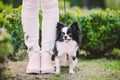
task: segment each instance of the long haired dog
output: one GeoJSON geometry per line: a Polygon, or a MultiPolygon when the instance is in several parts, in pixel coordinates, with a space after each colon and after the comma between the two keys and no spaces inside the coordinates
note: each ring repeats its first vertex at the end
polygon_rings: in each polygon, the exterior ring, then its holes
{"type": "Polygon", "coordinates": [[[81,39],[81,29],[79,27],[77,22],[73,23],[70,27],[66,27],[65,25],[61,23],[57,23],[57,27],[55,28],[57,28],[56,35],[55,50],[55,58],[56,68],[56,72],[55,72],[56,74],[60,73],[60,68],[61,64],[63,66],[69,66],[69,73],[74,73],[74,69],[78,61],[79,49],[79,47],[81,39]]]}

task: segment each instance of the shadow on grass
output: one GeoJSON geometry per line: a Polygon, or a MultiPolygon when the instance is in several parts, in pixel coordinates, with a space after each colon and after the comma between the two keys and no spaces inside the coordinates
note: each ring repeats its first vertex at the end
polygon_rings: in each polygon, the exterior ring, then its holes
{"type": "Polygon", "coordinates": [[[103,55],[90,55],[90,54],[86,56],[86,55],[83,54],[79,55],[79,58],[82,59],[89,59],[87,60],[92,59],[99,59],[103,58],[116,60],[120,60],[120,55],[109,53],[110,54],[107,53],[103,55]]]}

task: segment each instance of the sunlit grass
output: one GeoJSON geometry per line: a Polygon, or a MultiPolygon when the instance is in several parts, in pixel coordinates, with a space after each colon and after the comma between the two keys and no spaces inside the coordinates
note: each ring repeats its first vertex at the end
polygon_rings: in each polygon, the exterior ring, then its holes
{"type": "Polygon", "coordinates": [[[103,58],[101,59],[88,59],[90,60],[86,59],[79,59],[79,61],[78,65],[75,69],[75,72],[77,73],[73,74],[69,74],[68,72],[68,68],[62,68],[61,73],[60,75],[55,77],[56,78],[49,79],[52,80],[120,80],[120,75],[119,77],[120,73],[120,62],[119,60],[115,60],[103,58]]]}
{"type": "Polygon", "coordinates": [[[85,60],[80,59],[79,62],[81,65],[79,67],[81,71],[79,71],[83,74],[80,75],[82,79],[83,78],[85,80],[120,80],[120,76],[119,78],[120,72],[120,61],[118,60],[111,60],[103,58],[104,59],[99,59],[85,60]]]}

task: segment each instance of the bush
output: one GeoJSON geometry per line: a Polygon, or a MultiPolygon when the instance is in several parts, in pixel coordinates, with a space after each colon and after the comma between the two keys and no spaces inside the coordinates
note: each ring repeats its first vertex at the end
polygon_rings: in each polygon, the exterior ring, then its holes
{"type": "Polygon", "coordinates": [[[114,49],[112,48],[118,47],[120,48],[119,44],[120,42],[120,11],[116,11],[107,9],[107,10],[103,11],[105,10],[93,10],[89,12],[89,13],[82,16],[80,16],[79,21],[82,29],[83,35],[82,42],[82,46],[81,48],[95,55],[99,55],[98,56],[102,55],[107,52],[110,52],[114,49]]]}
{"type": "Polygon", "coordinates": [[[10,36],[6,31],[4,28],[0,28],[0,80],[4,79],[3,78],[3,73],[5,69],[5,65],[6,61],[5,58],[8,53],[12,51],[12,46],[10,42],[10,36]]]}
{"type": "MultiPolygon", "coordinates": [[[[82,38],[81,49],[82,49],[91,53],[91,54],[98,55],[102,55],[107,52],[111,52],[113,49],[114,48],[120,48],[120,15],[120,11],[118,10],[108,10],[110,9],[102,10],[98,9],[89,11],[87,10],[81,10],[78,8],[74,8],[71,10],[67,10],[67,12],[65,16],[64,13],[60,12],[60,22],[67,23],[65,24],[69,25],[73,22],[76,21],[80,24],[82,31],[82,38]],[[66,16],[66,20],[65,18],[66,16]]],[[[24,44],[24,39],[23,35],[24,35],[21,22],[21,7],[20,7],[16,9],[3,10],[1,14],[0,12],[0,26],[4,27],[8,30],[12,37],[12,40],[11,40],[14,45],[14,54],[22,48],[26,48],[24,44]]],[[[42,11],[40,10],[39,18],[41,24],[42,16],[42,11]]],[[[40,36],[40,42],[41,40],[41,34],[40,36]]],[[[40,27],[40,31],[41,33],[41,29],[40,27]]]]}
{"type": "Polygon", "coordinates": [[[115,9],[115,10],[120,9],[120,0],[104,0],[106,5],[106,8],[115,9]]]}
{"type": "Polygon", "coordinates": [[[11,7],[12,9],[12,5],[4,5],[2,1],[0,1],[0,14],[3,10],[7,9],[8,11],[11,7]]]}
{"type": "Polygon", "coordinates": [[[9,58],[15,59],[15,55],[16,56],[18,55],[16,54],[18,51],[19,50],[25,48],[24,41],[24,35],[23,37],[24,33],[22,28],[21,17],[21,7],[20,7],[16,9],[12,9],[12,7],[8,8],[7,8],[3,10],[2,9],[2,13],[0,13],[0,26],[6,28],[8,32],[11,36],[12,38],[11,39],[11,43],[15,45],[13,45],[14,52],[13,50],[13,54],[9,54],[9,56],[8,54],[9,58]]]}
{"type": "Polygon", "coordinates": [[[6,28],[10,34],[11,34],[12,38],[11,40],[14,45],[14,52],[17,52],[21,46],[22,45],[24,45],[23,39],[24,41],[23,37],[24,39],[23,35],[24,35],[22,27],[21,18],[21,9],[17,8],[19,9],[12,9],[14,10],[10,9],[9,11],[7,10],[3,10],[3,11],[0,15],[2,21],[1,21],[0,25],[6,28]]]}

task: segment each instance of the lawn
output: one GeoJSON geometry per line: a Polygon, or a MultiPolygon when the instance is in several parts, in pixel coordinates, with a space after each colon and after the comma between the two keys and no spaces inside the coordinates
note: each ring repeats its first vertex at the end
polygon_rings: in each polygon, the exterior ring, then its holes
{"type": "Polygon", "coordinates": [[[76,73],[74,74],[68,74],[68,68],[62,68],[61,74],[57,75],[53,74],[44,74],[34,75],[30,75],[25,73],[25,69],[27,62],[26,60],[24,61],[13,62],[9,61],[9,68],[10,66],[9,77],[10,77],[9,80],[120,80],[120,61],[118,60],[113,60],[103,58],[101,59],[95,59],[89,60],[83,59],[79,59],[79,62],[75,70],[76,73]]]}
{"type": "Polygon", "coordinates": [[[81,73],[80,78],[82,78],[84,80],[120,80],[120,75],[119,77],[120,73],[120,61],[116,60],[110,60],[106,59],[102,58],[104,59],[100,59],[86,60],[79,60],[79,64],[80,63],[78,67],[76,68],[79,68],[81,73]]]}

